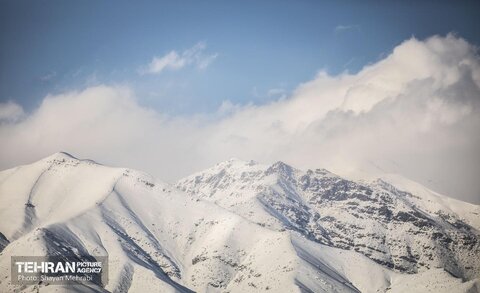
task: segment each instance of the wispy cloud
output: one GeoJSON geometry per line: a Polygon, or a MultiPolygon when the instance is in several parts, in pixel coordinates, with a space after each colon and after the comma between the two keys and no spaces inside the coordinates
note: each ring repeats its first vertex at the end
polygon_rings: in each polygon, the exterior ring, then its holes
{"type": "Polygon", "coordinates": [[[280,99],[286,98],[287,94],[285,89],[281,88],[272,88],[267,91],[267,95],[270,97],[274,97],[280,99]]]}
{"type": "Polygon", "coordinates": [[[356,31],[360,31],[360,25],[337,25],[334,30],[335,33],[339,33],[347,31],[356,30],[356,31]]]}
{"type": "Polygon", "coordinates": [[[42,76],[39,77],[40,81],[44,82],[48,82],[52,80],[56,77],[57,73],[55,71],[51,71],[53,72],[50,72],[42,76]]]}
{"type": "Polygon", "coordinates": [[[142,74],[158,74],[166,70],[178,70],[190,65],[192,65],[200,69],[205,69],[216,59],[218,55],[217,53],[209,54],[205,53],[206,47],[207,47],[205,42],[199,42],[192,47],[182,52],[178,52],[174,50],[160,57],[155,56],[149,64],[144,69],[140,70],[142,74]]]}

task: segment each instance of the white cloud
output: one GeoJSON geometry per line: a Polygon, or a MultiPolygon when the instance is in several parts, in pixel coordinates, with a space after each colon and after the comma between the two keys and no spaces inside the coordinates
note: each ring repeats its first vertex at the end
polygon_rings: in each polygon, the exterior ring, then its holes
{"type": "Polygon", "coordinates": [[[208,67],[218,56],[218,53],[216,53],[214,54],[202,57],[197,59],[197,67],[200,69],[204,69],[208,67]]]}
{"type": "MultiPolygon", "coordinates": [[[[420,182],[451,196],[479,203],[480,183],[477,178],[480,173],[480,62],[475,48],[462,39],[449,34],[446,38],[436,36],[423,41],[411,39],[399,45],[385,59],[366,67],[356,74],[345,73],[334,77],[322,71],[312,80],[299,86],[289,98],[280,99],[265,105],[234,105],[227,100],[214,116],[170,117],[139,105],[133,93],[127,88],[101,86],[89,88],[84,91],[46,97],[37,110],[20,120],[0,124],[0,166],[4,168],[32,161],[57,151],[64,150],[81,157],[96,159],[107,164],[127,166],[147,171],[164,180],[173,180],[231,157],[268,162],[282,160],[302,168],[325,167],[341,174],[395,172],[420,182]]],[[[194,51],[187,52],[188,56],[195,55],[194,51]]]]}
{"type": "Polygon", "coordinates": [[[5,122],[14,122],[22,118],[25,114],[22,107],[19,105],[11,101],[9,101],[5,103],[0,103],[0,123],[5,122]]]}
{"type": "Polygon", "coordinates": [[[192,64],[201,69],[205,69],[216,59],[218,55],[217,53],[211,54],[205,54],[206,45],[204,42],[200,42],[188,49],[179,54],[177,51],[172,51],[161,57],[154,57],[147,67],[147,68],[140,71],[143,73],[158,74],[167,69],[172,70],[178,70],[192,64]]]}

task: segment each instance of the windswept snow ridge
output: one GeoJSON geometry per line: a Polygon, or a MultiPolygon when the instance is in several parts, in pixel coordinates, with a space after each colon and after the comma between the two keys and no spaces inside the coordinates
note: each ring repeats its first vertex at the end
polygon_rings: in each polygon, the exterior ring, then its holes
{"type": "Polygon", "coordinates": [[[57,153],[38,162],[0,172],[0,292],[38,290],[42,292],[74,290],[81,292],[412,292],[476,292],[480,289],[479,207],[443,197],[409,181],[398,178],[384,178],[368,183],[352,182],[321,169],[303,172],[280,162],[270,166],[236,160],[231,160],[181,180],[174,186],[159,181],[144,173],[124,168],[110,168],[88,160],[79,160],[65,153],[57,153]],[[10,257],[25,255],[60,255],[64,254],[109,256],[109,283],[103,287],[94,283],[65,287],[43,283],[31,286],[13,286],[10,279],[10,257]]]}

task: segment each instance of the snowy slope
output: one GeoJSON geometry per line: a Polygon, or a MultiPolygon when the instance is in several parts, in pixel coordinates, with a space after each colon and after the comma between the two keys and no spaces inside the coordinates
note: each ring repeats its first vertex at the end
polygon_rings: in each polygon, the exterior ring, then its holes
{"type": "MultiPolygon", "coordinates": [[[[407,274],[401,269],[380,264],[382,252],[374,257],[364,250],[338,245],[347,239],[338,228],[338,237],[330,233],[336,229],[324,223],[322,207],[310,200],[319,194],[307,189],[299,189],[298,176],[303,173],[283,164],[264,166],[252,162],[228,161],[181,181],[178,186],[188,192],[183,192],[144,173],[124,168],[110,168],[88,160],[79,160],[65,153],[57,153],[38,162],[0,172],[0,293],[16,290],[31,292],[34,286],[16,287],[10,284],[10,257],[20,255],[86,254],[109,256],[109,283],[103,288],[95,284],[79,285],[74,288],[42,284],[35,286],[42,292],[76,290],[80,292],[343,292],[400,292],[411,291],[413,284],[420,293],[437,285],[436,292],[475,292],[480,286],[476,269],[465,268],[469,263],[463,258],[478,259],[478,226],[473,227],[477,217],[470,215],[468,224],[456,213],[477,213],[478,206],[463,207],[459,201],[453,209],[445,210],[435,194],[427,199],[435,202],[438,206],[425,202],[431,209],[428,213],[443,212],[434,220],[450,226],[441,227],[446,231],[457,224],[459,237],[472,236],[475,243],[470,251],[455,248],[454,260],[455,268],[464,279],[456,278],[443,269],[447,267],[441,263],[428,269],[416,263],[412,264],[421,274],[407,274]],[[321,218],[310,217],[314,210],[321,218]],[[294,177],[282,178],[286,173],[294,177]],[[461,221],[465,227],[454,221],[461,221]]],[[[345,211],[332,209],[329,216],[345,217],[345,211]]],[[[374,189],[385,190],[386,180],[381,183],[371,183],[374,189]]],[[[323,170],[322,178],[338,178],[323,170]]],[[[375,221],[359,221],[358,225],[373,225],[375,221]]],[[[382,224],[376,223],[371,230],[381,229],[382,224]]],[[[409,221],[397,227],[412,226],[409,221]]],[[[376,240],[370,240],[369,244],[374,245],[376,240]]],[[[378,236],[369,234],[363,238],[378,236]]],[[[474,259],[471,265],[478,267],[474,259]]]]}
{"type": "Polygon", "coordinates": [[[413,273],[421,272],[434,268],[443,268],[453,275],[465,279],[474,279],[480,276],[480,246],[479,229],[480,207],[448,198],[434,193],[423,187],[407,180],[391,176],[366,183],[350,181],[322,169],[304,171],[298,170],[281,162],[269,166],[232,159],[181,180],[177,183],[177,187],[198,198],[209,200],[214,203],[255,222],[275,230],[288,229],[293,230],[318,243],[349,250],[354,250],[385,266],[398,272],[413,273]]]}

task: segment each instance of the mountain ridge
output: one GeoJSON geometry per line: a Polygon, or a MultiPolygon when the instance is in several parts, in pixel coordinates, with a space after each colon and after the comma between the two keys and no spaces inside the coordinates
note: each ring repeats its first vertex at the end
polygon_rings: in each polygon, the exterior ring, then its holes
{"type": "MultiPolygon", "coordinates": [[[[355,234],[360,227],[353,223],[370,219],[361,216],[356,210],[378,217],[373,224],[387,226],[394,222],[412,223],[415,229],[407,238],[414,237],[418,233],[426,234],[424,227],[432,228],[430,238],[439,238],[447,243],[441,247],[449,246],[452,239],[444,231],[451,221],[459,227],[463,227],[472,233],[464,233],[461,237],[467,237],[470,245],[475,245],[473,257],[479,254],[478,229],[477,223],[465,219],[457,214],[447,210],[444,206],[436,211],[421,209],[417,203],[421,202],[425,203],[423,199],[411,193],[399,190],[389,183],[381,179],[365,184],[344,179],[324,169],[301,171],[281,162],[277,162],[271,165],[254,165],[250,162],[236,160],[218,164],[214,167],[180,180],[176,186],[192,195],[209,194],[213,201],[238,213],[242,213],[242,208],[232,208],[233,206],[249,204],[243,201],[243,196],[232,196],[237,190],[246,190],[253,185],[255,190],[239,192],[254,200],[250,204],[260,203],[265,210],[270,210],[270,214],[291,228],[304,231],[304,235],[324,244],[346,249],[356,249],[368,256],[377,253],[383,242],[377,241],[373,247],[361,242],[359,247],[355,247],[352,237],[348,237],[349,232],[355,234]],[[334,221],[335,217],[331,215],[322,218],[322,214],[332,213],[326,209],[334,209],[345,218],[355,216],[349,224],[344,221],[334,221]],[[344,230],[345,235],[340,235],[333,244],[330,235],[337,234],[339,226],[344,227],[346,223],[351,231],[344,230]],[[256,177],[256,181],[265,180],[263,184],[245,181],[248,177],[256,177]],[[403,205],[404,210],[393,211],[399,205],[403,205]],[[325,233],[325,226],[331,226],[330,233],[325,233]],[[215,194],[223,188],[225,192],[216,197],[215,194]],[[229,186],[237,184],[233,189],[229,186]],[[315,228],[306,225],[316,225],[315,228]]],[[[405,272],[416,272],[419,266],[428,266],[423,261],[413,261],[409,245],[405,247],[405,251],[398,255],[399,259],[371,258],[381,264],[405,272]]],[[[461,277],[478,275],[478,270],[471,273],[452,269],[451,273],[461,277]]],[[[471,213],[478,213],[478,206],[461,203],[463,209],[471,213]],[[475,212],[469,211],[466,207],[475,208],[475,212]]],[[[377,234],[384,243],[390,229],[387,228],[387,235],[377,234]]],[[[383,250],[386,255],[391,244],[383,250]]],[[[457,247],[464,247],[463,241],[457,247]]],[[[419,255],[423,249],[417,248],[419,255]]],[[[365,237],[362,233],[356,237],[365,237]]],[[[472,267],[479,267],[476,262],[472,267]]],[[[459,231],[452,231],[453,235],[459,231]]],[[[440,243],[434,241],[435,246],[440,243]]]]}
{"type": "MultiPolygon", "coordinates": [[[[104,288],[94,284],[77,284],[76,290],[82,292],[263,292],[401,292],[408,289],[408,284],[415,284],[417,289],[436,288],[440,292],[465,292],[480,288],[478,275],[465,275],[463,280],[449,275],[442,266],[417,271],[412,274],[388,268],[359,250],[335,247],[341,239],[328,234],[334,231],[320,219],[330,215],[313,216],[314,204],[303,199],[304,194],[298,194],[299,185],[308,190],[316,187],[306,178],[336,180],[340,177],[321,169],[305,173],[282,162],[268,166],[251,161],[231,160],[217,164],[216,172],[202,171],[189,177],[195,185],[188,185],[185,179],[176,184],[184,192],[145,173],[125,168],[112,168],[87,160],[80,160],[67,153],[58,153],[34,163],[0,171],[0,242],[5,244],[0,253],[0,290],[5,291],[19,290],[28,291],[38,288],[43,292],[72,289],[67,287],[38,284],[33,286],[15,287],[9,281],[10,255],[45,255],[83,252],[93,255],[108,255],[110,259],[110,281],[104,288]],[[276,172],[281,172],[285,178],[277,182],[276,172]],[[311,174],[300,181],[299,175],[311,174]],[[207,192],[214,185],[216,192],[207,192]],[[207,177],[195,179],[201,173],[207,177]],[[257,200],[260,191],[263,201],[257,200]],[[236,183],[231,185],[232,175],[236,183]]],[[[340,196],[332,192],[329,197],[340,196]]],[[[451,262],[457,266],[458,259],[451,262]]]]}

